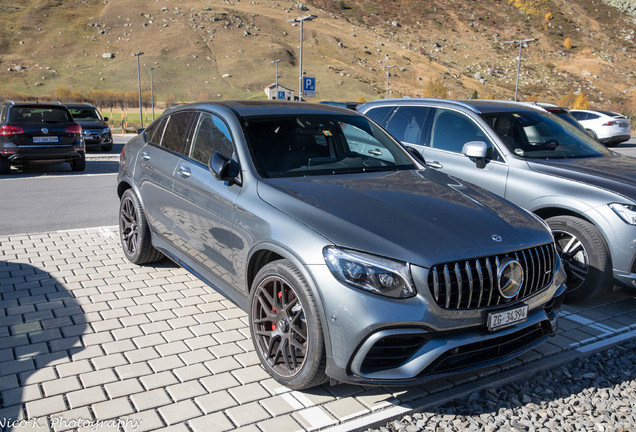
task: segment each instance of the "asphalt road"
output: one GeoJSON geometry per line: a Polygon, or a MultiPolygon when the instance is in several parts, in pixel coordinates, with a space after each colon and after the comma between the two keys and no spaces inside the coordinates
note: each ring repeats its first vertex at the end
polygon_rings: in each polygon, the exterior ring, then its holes
{"type": "MultiPolygon", "coordinates": [[[[0,235],[43,232],[117,225],[119,201],[115,191],[119,157],[123,145],[132,136],[115,136],[115,144],[110,152],[92,151],[88,153],[86,171],[82,172],[73,172],[68,164],[43,165],[28,167],[19,171],[14,168],[10,175],[0,177],[0,222],[0,235]]],[[[629,140],[611,149],[636,158],[636,135],[629,140]]]]}
{"type": "Polygon", "coordinates": [[[124,144],[130,137],[116,136],[113,148],[109,153],[97,150],[88,152],[85,172],[73,172],[68,164],[51,164],[26,167],[22,170],[12,169],[12,174],[0,177],[0,235],[33,233],[104,226],[117,225],[119,201],[116,192],[116,179],[120,153],[124,144]]]}

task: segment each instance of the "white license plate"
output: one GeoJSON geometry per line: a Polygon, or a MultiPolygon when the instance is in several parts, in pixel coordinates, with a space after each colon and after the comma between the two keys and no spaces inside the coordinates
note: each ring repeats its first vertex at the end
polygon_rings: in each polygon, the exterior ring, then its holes
{"type": "Polygon", "coordinates": [[[488,330],[493,331],[513,325],[526,320],[528,315],[528,306],[526,305],[517,308],[495,313],[489,313],[487,322],[488,330]]]}
{"type": "Polygon", "coordinates": [[[58,137],[56,136],[44,136],[40,137],[33,137],[33,142],[36,143],[57,143],[58,141],[58,137]]]}

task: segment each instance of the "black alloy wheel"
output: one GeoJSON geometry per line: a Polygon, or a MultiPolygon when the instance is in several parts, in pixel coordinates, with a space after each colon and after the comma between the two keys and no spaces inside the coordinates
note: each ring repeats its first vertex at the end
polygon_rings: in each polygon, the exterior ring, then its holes
{"type": "Polygon", "coordinates": [[[132,189],[128,189],[123,194],[120,202],[119,223],[121,244],[124,252],[128,260],[136,264],[144,264],[158,261],[163,255],[153,247],[151,243],[150,232],[144,213],[138,198],[132,189]]]}
{"type": "Polygon", "coordinates": [[[301,273],[286,259],[267,264],[256,277],[251,295],[250,328],[257,353],[262,364],[274,379],[291,389],[304,389],[323,383],[326,378],[324,345],[321,326],[314,300],[301,273]]]}

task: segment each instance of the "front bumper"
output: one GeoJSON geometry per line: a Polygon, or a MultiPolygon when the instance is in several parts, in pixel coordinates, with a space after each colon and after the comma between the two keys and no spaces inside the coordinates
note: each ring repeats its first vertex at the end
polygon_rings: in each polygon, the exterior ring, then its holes
{"type": "Polygon", "coordinates": [[[468,371],[500,363],[517,356],[548,340],[556,334],[558,313],[566,290],[564,273],[559,263],[558,269],[552,282],[540,292],[524,300],[529,309],[528,317],[524,322],[493,332],[488,331],[486,324],[487,313],[492,310],[473,310],[451,311],[442,310],[431,300],[428,291],[415,281],[419,293],[416,297],[400,300],[386,298],[352,289],[337,283],[326,268],[326,273],[312,269],[312,273],[316,276],[326,315],[330,348],[327,361],[327,373],[334,381],[374,385],[411,385],[439,377],[468,371]]]}
{"type": "Polygon", "coordinates": [[[114,144],[113,143],[112,133],[104,133],[102,134],[98,134],[84,135],[85,143],[87,148],[98,147],[114,144]]]}

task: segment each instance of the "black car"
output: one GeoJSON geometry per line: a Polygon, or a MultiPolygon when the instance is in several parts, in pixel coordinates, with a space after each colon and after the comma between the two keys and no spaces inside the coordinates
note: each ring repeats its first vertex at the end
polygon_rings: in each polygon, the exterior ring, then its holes
{"type": "Polygon", "coordinates": [[[98,110],[94,106],[89,103],[68,103],[63,106],[68,108],[73,118],[82,128],[87,149],[98,147],[104,151],[110,151],[113,146],[113,140],[110,128],[107,123],[110,119],[107,117],[102,117],[98,110]]]}
{"type": "Polygon", "coordinates": [[[85,147],[81,126],[74,121],[68,109],[60,104],[52,103],[20,102],[6,101],[0,105],[0,174],[9,174],[11,165],[22,166],[26,164],[39,163],[69,162],[73,171],[83,171],[85,167],[85,147]]]}

